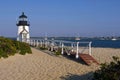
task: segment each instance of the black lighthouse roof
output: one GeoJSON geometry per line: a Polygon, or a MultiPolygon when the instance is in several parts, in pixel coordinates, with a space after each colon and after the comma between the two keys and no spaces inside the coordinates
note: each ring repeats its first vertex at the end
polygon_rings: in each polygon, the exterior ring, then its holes
{"type": "Polygon", "coordinates": [[[19,26],[30,26],[30,24],[28,20],[27,22],[27,17],[24,13],[23,11],[21,16],[19,16],[19,20],[16,25],[19,26]]]}
{"type": "Polygon", "coordinates": [[[23,11],[21,16],[18,17],[21,18],[27,18],[27,17],[24,13],[23,11]]]}

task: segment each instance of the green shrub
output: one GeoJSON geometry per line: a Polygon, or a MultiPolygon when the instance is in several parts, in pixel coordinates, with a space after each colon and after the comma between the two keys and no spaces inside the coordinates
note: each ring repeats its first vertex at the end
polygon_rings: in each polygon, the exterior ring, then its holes
{"type": "Polygon", "coordinates": [[[21,42],[13,40],[13,44],[14,44],[17,50],[20,50],[20,44],[21,42]]]}
{"type": "Polygon", "coordinates": [[[40,47],[41,50],[46,50],[48,49],[44,47],[40,47]]]}
{"type": "Polygon", "coordinates": [[[61,55],[61,52],[55,52],[56,55],[61,55]]]}
{"type": "Polygon", "coordinates": [[[7,38],[1,37],[0,38],[0,59],[1,57],[6,58],[11,55],[13,55],[18,52],[23,55],[25,55],[27,53],[32,53],[30,46],[26,43],[21,42],[12,40],[7,38]]]}
{"type": "Polygon", "coordinates": [[[7,58],[8,57],[7,53],[5,53],[1,48],[0,51],[0,58],[3,57],[3,58],[7,58]]]}
{"type": "Polygon", "coordinates": [[[12,40],[6,38],[0,37],[0,56],[3,57],[8,57],[10,55],[14,55],[16,52],[16,48],[12,41],[12,40]]]}
{"type": "Polygon", "coordinates": [[[109,63],[111,64],[103,63],[105,64],[101,64],[101,66],[100,70],[97,70],[94,74],[94,79],[97,80],[120,80],[120,59],[117,57],[113,56],[113,60],[115,61],[111,62],[109,63]]]}
{"type": "Polygon", "coordinates": [[[57,55],[61,55],[61,48],[58,48],[55,53],[57,55]]]}
{"type": "Polygon", "coordinates": [[[25,55],[26,53],[30,53],[28,54],[32,53],[31,49],[29,45],[29,44],[22,42],[20,44],[20,54],[25,55]]]}

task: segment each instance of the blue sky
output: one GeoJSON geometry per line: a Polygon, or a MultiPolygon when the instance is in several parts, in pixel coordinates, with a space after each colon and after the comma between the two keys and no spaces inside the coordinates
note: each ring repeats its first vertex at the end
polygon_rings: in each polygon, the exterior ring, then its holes
{"type": "Polygon", "coordinates": [[[31,25],[30,28],[30,35],[33,36],[43,36],[46,34],[49,36],[89,36],[87,37],[96,36],[120,36],[120,0],[1,0],[0,3],[0,35],[8,37],[16,37],[17,35],[17,29],[16,22],[19,16],[23,11],[28,17],[31,25]]]}

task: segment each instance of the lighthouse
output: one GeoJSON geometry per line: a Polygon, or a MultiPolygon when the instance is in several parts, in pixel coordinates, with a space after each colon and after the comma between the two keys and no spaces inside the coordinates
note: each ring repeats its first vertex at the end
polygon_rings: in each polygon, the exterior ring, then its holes
{"type": "Polygon", "coordinates": [[[22,15],[20,15],[16,25],[17,25],[18,29],[17,37],[17,41],[28,43],[29,43],[30,39],[29,28],[30,24],[28,20],[26,14],[25,16],[24,12],[22,12],[22,15]]]}

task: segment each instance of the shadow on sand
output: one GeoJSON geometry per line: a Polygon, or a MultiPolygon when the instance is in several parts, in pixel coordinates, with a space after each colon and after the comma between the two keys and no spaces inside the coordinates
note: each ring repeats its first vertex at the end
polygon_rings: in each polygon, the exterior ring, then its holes
{"type": "Polygon", "coordinates": [[[88,65],[80,58],[76,59],[75,56],[76,55],[71,55],[63,54],[63,56],[70,60],[71,60],[84,65],[88,65]]]}
{"type": "Polygon", "coordinates": [[[89,73],[82,75],[77,75],[69,73],[68,74],[68,75],[60,77],[61,79],[62,80],[94,80],[93,77],[93,72],[89,72],[89,73]]]}
{"type": "MultiPolygon", "coordinates": [[[[70,54],[72,55],[67,55],[67,53],[64,53],[62,56],[68,59],[76,62],[81,64],[89,66],[80,58],[76,59],[75,56],[75,55],[70,54]]],[[[41,50],[37,48],[34,49],[36,49],[48,54],[48,55],[52,56],[56,56],[55,57],[59,55],[55,55],[55,53],[48,50],[41,50]]],[[[34,48],[34,47],[33,46],[33,48],[34,48]]]]}

